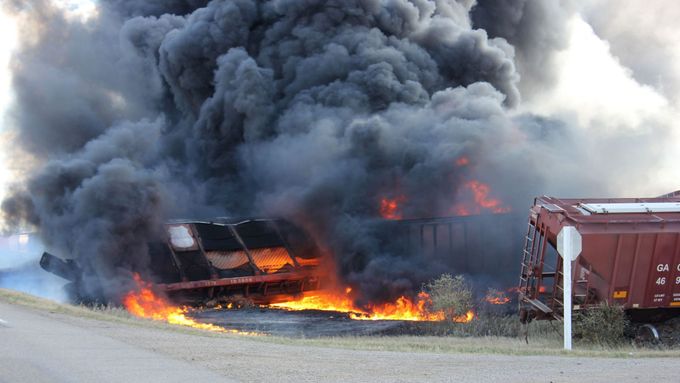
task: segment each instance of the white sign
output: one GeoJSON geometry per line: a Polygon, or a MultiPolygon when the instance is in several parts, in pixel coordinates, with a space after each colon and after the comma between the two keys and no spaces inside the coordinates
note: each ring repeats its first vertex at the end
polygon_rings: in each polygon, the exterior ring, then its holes
{"type": "Polygon", "coordinates": [[[571,226],[566,226],[558,233],[557,240],[557,250],[559,254],[563,257],[566,255],[571,256],[570,261],[574,261],[581,252],[582,250],[582,238],[580,234],[575,227],[571,226]]]}
{"type": "Polygon", "coordinates": [[[572,263],[581,252],[582,248],[581,242],[582,238],[575,227],[567,226],[562,228],[557,237],[557,249],[563,260],[563,327],[564,347],[567,351],[572,349],[572,285],[573,281],[572,274],[572,263]]]}

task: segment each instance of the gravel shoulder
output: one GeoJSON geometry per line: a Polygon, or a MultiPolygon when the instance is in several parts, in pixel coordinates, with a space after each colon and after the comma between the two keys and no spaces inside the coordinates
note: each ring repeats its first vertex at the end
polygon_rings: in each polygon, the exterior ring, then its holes
{"type": "Polygon", "coordinates": [[[381,338],[295,339],[214,334],[179,328],[113,315],[70,306],[29,304],[12,301],[0,292],[0,316],[7,324],[0,323],[0,381],[92,381],[92,376],[98,376],[98,381],[115,381],[102,378],[109,373],[118,374],[118,381],[148,381],[160,371],[169,372],[170,377],[162,381],[195,381],[209,378],[213,381],[244,381],[307,382],[330,381],[410,382],[417,381],[441,382],[448,381],[522,382],[533,381],[571,382],[576,381],[603,382],[638,382],[674,378],[680,374],[680,366],[675,358],[659,357],[676,355],[672,353],[642,353],[645,357],[595,357],[582,354],[544,356],[540,355],[505,355],[488,352],[495,343],[508,342],[521,351],[522,343],[516,340],[441,338],[426,339],[439,346],[421,349],[417,340],[399,337],[381,338]],[[27,375],[25,379],[11,379],[17,371],[31,367],[32,358],[43,362],[42,369],[32,369],[54,379],[46,380],[27,375]],[[402,351],[386,351],[400,348],[389,343],[406,343],[402,351]],[[29,362],[16,362],[26,354],[33,354],[29,362]],[[96,370],[97,363],[108,365],[106,370],[96,370]],[[50,346],[44,346],[45,339],[49,339],[50,346]],[[80,375],[83,379],[68,379],[80,375]],[[368,350],[359,343],[367,343],[368,350]]]}

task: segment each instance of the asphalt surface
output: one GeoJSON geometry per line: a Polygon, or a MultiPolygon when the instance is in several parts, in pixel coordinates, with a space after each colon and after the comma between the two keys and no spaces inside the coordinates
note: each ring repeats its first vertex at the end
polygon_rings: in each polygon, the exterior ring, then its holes
{"type": "MultiPolygon", "coordinates": [[[[456,354],[417,352],[370,351],[300,345],[280,344],[243,336],[215,336],[99,320],[0,303],[0,382],[261,382],[521,382],[675,382],[680,375],[680,364],[676,358],[607,358],[478,354],[456,354]]],[[[490,342],[482,338],[474,342],[490,342]]]]}
{"type": "Polygon", "coordinates": [[[18,306],[10,305],[0,302],[0,382],[177,382],[191,382],[195,381],[226,382],[232,381],[204,368],[100,334],[93,329],[57,320],[52,320],[38,312],[18,306]]]}

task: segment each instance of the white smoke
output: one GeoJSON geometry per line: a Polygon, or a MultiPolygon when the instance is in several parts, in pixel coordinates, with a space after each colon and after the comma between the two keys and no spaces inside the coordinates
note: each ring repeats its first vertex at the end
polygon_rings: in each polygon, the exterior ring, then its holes
{"type": "Polygon", "coordinates": [[[668,17],[678,11],[677,7],[662,7],[660,2],[631,2],[593,1],[583,5],[582,9],[571,17],[567,25],[568,45],[555,55],[555,82],[526,96],[521,110],[565,121],[578,131],[580,139],[573,151],[589,158],[588,162],[599,165],[582,169],[596,178],[607,180],[606,189],[599,192],[601,196],[655,196],[680,188],[680,171],[675,164],[680,160],[680,133],[674,124],[680,117],[680,89],[676,86],[680,63],[680,29],[668,17]]]}
{"type": "Polygon", "coordinates": [[[40,257],[45,248],[38,237],[30,233],[23,233],[0,237],[0,288],[7,288],[62,302],[67,299],[63,288],[66,281],[54,275],[44,272],[38,265],[40,257]]]}

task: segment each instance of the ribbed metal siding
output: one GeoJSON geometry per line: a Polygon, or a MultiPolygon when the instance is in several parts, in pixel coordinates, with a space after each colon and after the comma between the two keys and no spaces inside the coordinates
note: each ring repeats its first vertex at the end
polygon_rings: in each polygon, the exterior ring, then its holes
{"type": "Polygon", "coordinates": [[[206,252],[206,256],[213,266],[219,269],[223,269],[223,270],[236,268],[248,263],[248,258],[245,251],[210,251],[206,252]]]}
{"type": "MultiPolygon", "coordinates": [[[[292,261],[285,247],[274,247],[270,248],[251,249],[250,253],[257,267],[266,273],[276,272],[287,264],[292,265],[292,261]]],[[[245,251],[208,251],[205,255],[215,268],[224,270],[236,268],[248,263],[248,258],[245,251]]]]}
{"type": "Polygon", "coordinates": [[[273,272],[277,271],[287,264],[292,264],[292,261],[285,247],[274,247],[270,248],[251,249],[250,252],[256,265],[262,270],[267,273],[273,272]]]}

